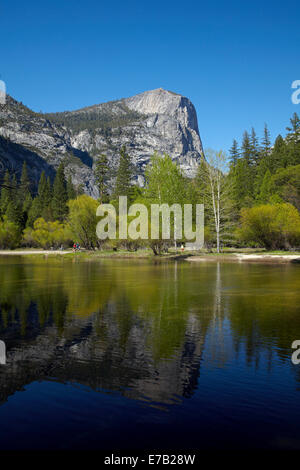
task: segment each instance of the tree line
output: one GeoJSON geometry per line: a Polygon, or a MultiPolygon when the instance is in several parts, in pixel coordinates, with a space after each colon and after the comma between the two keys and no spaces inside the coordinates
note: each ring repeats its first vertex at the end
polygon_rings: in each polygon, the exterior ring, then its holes
{"type": "Polygon", "coordinates": [[[96,232],[97,219],[95,210],[100,203],[112,203],[117,209],[119,196],[127,196],[128,203],[159,204],[205,204],[205,243],[208,248],[216,247],[218,253],[225,246],[260,246],[269,249],[288,249],[300,246],[300,120],[296,113],[292,116],[285,138],[279,135],[272,146],[268,129],[265,124],[263,139],[259,140],[254,129],[249,133],[245,131],[240,144],[234,139],[228,158],[224,151],[207,150],[198,167],[197,173],[194,178],[187,178],[176,163],[167,155],[154,154],[145,172],[145,186],[141,188],[134,184],[135,169],[129,154],[124,146],[120,150],[118,169],[113,173],[106,154],[99,155],[94,164],[94,174],[99,193],[98,201],[84,194],[81,188],[75,188],[70,177],[66,178],[63,162],[59,167],[53,182],[42,171],[36,194],[32,194],[26,164],[24,163],[20,180],[6,172],[1,190],[0,205],[0,248],[12,248],[18,246],[40,246],[44,248],[68,246],[77,241],[87,249],[103,248],[135,250],[140,247],[150,246],[156,255],[167,250],[170,246],[186,242],[184,238],[176,240],[174,228],[174,217],[171,221],[173,230],[171,240],[151,240],[147,241],[126,239],[104,242],[97,239],[96,232]]]}

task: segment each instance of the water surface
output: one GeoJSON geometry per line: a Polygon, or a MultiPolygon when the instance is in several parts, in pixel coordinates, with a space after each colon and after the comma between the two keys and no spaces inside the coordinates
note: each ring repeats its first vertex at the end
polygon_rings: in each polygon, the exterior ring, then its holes
{"type": "Polygon", "coordinates": [[[108,260],[88,262],[44,259],[34,260],[23,257],[0,257],[0,337],[7,345],[7,364],[0,367],[0,449],[104,449],[141,448],[258,449],[272,448],[281,449],[300,448],[300,367],[291,363],[291,343],[300,337],[300,266],[246,263],[223,263],[153,262],[137,260],[108,260]]]}

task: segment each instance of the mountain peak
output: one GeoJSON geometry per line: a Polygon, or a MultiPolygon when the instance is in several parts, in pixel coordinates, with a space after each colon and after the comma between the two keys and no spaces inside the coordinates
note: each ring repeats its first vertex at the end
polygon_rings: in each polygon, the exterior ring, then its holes
{"type": "Polygon", "coordinates": [[[23,159],[27,161],[30,173],[37,181],[39,169],[51,174],[63,160],[67,175],[71,175],[74,185],[84,184],[85,190],[90,195],[97,196],[97,188],[94,180],[93,167],[95,159],[102,153],[106,154],[113,169],[117,166],[120,148],[125,144],[136,170],[135,176],[139,184],[143,184],[143,176],[145,168],[154,152],[161,154],[167,153],[176,161],[188,176],[194,175],[203,151],[199,133],[195,108],[188,98],[162,88],[157,88],[126,98],[65,112],[44,114],[35,113],[23,105],[10,98],[5,106],[0,106],[0,135],[3,145],[0,139],[0,161],[4,162],[5,168],[10,166],[22,169],[23,159]]]}

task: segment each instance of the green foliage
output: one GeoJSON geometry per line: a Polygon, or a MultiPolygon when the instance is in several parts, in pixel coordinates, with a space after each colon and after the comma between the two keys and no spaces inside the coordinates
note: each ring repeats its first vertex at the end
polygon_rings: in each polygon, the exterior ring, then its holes
{"type": "Polygon", "coordinates": [[[96,233],[96,227],[97,223],[96,210],[99,204],[96,200],[86,195],[82,195],[68,202],[69,210],[68,225],[73,241],[78,242],[84,247],[88,249],[93,249],[99,246],[100,241],[98,239],[96,233]]]}
{"type": "Polygon", "coordinates": [[[280,169],[272,176],[270,184],[272,193],[273,195],[277,195],[281,200],[293,204],[300,212],[300,165],[298,165],[280,169]]]}
{"type": "Polygon", "coordinates": [[[52,222],[50,221],[46,221],[42,218],[38,218],[34,223],[33,228],[28,227],[24,230],[23,239],[23,244],[30,246],[35,246],[40,247],[45,249],[54,248],[58,248],[62,245],[70,245],[70,237],[68,232],[64,225],[56,221],[52,222]]]}
{"type": "Polygon", "coordinates": [[[129,155],[127,154],[125,146],[122,146],[120,153],[120,158],[116,178],[114,192],[114,199],[118,199],[120,195],[121,196],[127,196],[129,202],[132,198],[132,191],[133,187],[131,182],[133,175],[133,168],[131,160],[129,155]]]}
{"type": "Polygon", "coordinates": [[[29,211],[31,207],[32,203],[32,196],[30,190],[30,182],[27,170],[27,166],[25,160],[22,168],[22,172],[20,181],[20,185],[18,189],[18,197],[19,203],[22,213],[22,226],[25,227],[26,223],[27,223],[29,211]]]}
{"type": "Polygon", "coordinates": [[[153,203],[159,203],[157,204],[167,203],[171,205],[175,203],[182,204],[186,202],[186,181],[179,167],[172,161],[171,157],[166,154],[162,157],[158,154],[154,154],[151,159],[149,164],[146,169],[145,174],[146,181],[145,196],[148,199],[153,203]]]}
{"type": "Polygon", "coordinates": [[[52,190],[50,178],[46,178],[44,170],[41,174],[39,183],[37,196],[34,199],[31,204],[28,212],[27,225],[32,227],[35,220],[41,217],[47,220],[52,220],[52,205],[51,207],[52,199],[52,190]]]}
{"type": "Polygon", "coordinates": [[[257,199],[259,203],[263,204],[268,202],[269,200],[270,202],[271,194],[272,183],[271,180],[271,174],[269,169],[267,169],[264,176],[263,181],[260,187],[260,192],[257,199]]]}
{"type": "Polygon", "coordinates": [[[90,107],[80,110],[80,112],[71,112],[49,113],[44,115],[44,117],[57,124],[66,126],[77,132],[88,129],[88,130],[101,132],[104,136],[109,137],[113,129],[122,127],[132,123],[133,122],[137,122],[145,117],[141,114],[130,109],[121,101],[116,103],[115,102],[107,103],[99,107],[90,107]],[[116,114],[112,108],[117,105],[120,110],[120,114],[116,114]]]}
{"type": "Polygon", "coordinates": [[[15,223],[8,220],[6,216],[4,216],[3,221],[0,221],[0,249],[13,249],[20,245],[19,244],[21,239],[21,231],[19,226],[15,223]]]}
{"type": "Polygon", "coordinates": [[[68,200],[75,199],[76,197],[76,191],[72,182],[72,178],[70,174],[67,181],[67,194],[68,200]]]}
{"type": "Polygon", "coordinates": [[[66,178],[65,180],[64,166],[62,162],[58,168],[55,178],[53,186],[52,210],[52,212],[55,220],[63,221],[66,217],[68,213],[68,208],[67,203],[68,199],[66,178]]]}
{"type": "Polygon", "coordinates": [[[240,156],[239,148],[238,147],[238,143],[234,138],[232,146],[229,151],[230,155],[230,163],[232,167],[235,167],[240,156]]]}
{"type": "Polygon", "coordinates": [[[237,233],[238,238],[247,243],[253,243],[268,249],[287,249],[299,246],[300,242],[300,215],[296,208],[290,204],[283,203],[281,204],[267,204],[254,207],[247,209],[242,209],[241,214],[241,228],[237,233]]]}
{"type": "Polygon", "coordinates": [[[109,198],[109,191],[108,193],[109,185],[109,181],[111,177],[110,169],[108,160],[106,154],[101,154],[97,159],[94,172],[97,185],[99,192],[99,199],[101,204],[108,202],[109,198]]]}
{"type": "Polygon", "coordinates": [[[11,184],[11,180],[10,175],[8,170],[6,170],[4,178],[2,183],[1,194],[0,204],[1,216],[5,215],[6,210],[10,200],[11,200],[11,188],[10,190],[11,184]]]}

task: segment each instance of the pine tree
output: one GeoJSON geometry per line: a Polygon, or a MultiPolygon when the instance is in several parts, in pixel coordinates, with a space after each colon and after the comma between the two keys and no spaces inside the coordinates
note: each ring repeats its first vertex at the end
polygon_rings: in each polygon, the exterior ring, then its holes
{"type": "Polygon", "coordinates": [[[251,164],[256,167],[257,167],[258,164],[260,159],[259,145],[257,135],[256,137],[256,133],[253,127],[252,127],[250,140],[251,152],[251,164]]]}
{"type": "Polygon", "coordinates": [[[58,168],[55,178],[53,186],[52,210],[55,221],[56,220],[63,221],[65,218],[68,212],[67,202],[68,198],[67,191],[67,186],[64,171],[64,166],[62,162],[58,168]]]}
{"type": "Polygon", "coordinates": [[[271,197],[271,173],[269,169],[268,168],[266,172],[265,173],[258,197],[258,199],[257,197],[259,203],[264,204],[269,202],[271,197]]]}
{"type": "Polygon", "coordinates": [[[97,185],[99,192],[99,199],[101,204],[107,202],[108,202],[108,196],[109,194],[108,189],[108,184],[111,176],[107,157],[105,154],[101,154],[97,160],[94,172],[97,185]]]}
{"type": "Polygon", "coordinates": [[[47,205],[50,204],[48,193],[47,180],[44,171],[42,171],[39,182],[38,187],[38,192],[31,205],[28,215],[27,225],[32,226],[35,220],[40,217],[44,217],[47,209],[47,205]]]}
{"type": "Polygon", "coordinates": [[[271,158],[271,166],[271,171],[272,173],[276,172],[277,169],[281,168],[285,168],[287,164],[287,151],[286,144],[284,140],[281,135],[278,135],[278,136],[275,141],[274,148],[272,149],[271,158]]]}
{"type": "Polygon", "coordinates": [[[229,151],[230,153],[230,163],[232,167],[235,167],[240,156],[240,154],[238,146],[238,143],[234,138],[232,146],[229,151]]]}
{"type": "Polygon", "coordinates": [[[262,141],[262,158],[269,158],[270,156],[271,143],[270,138],[270,134],[266,123],[264,126],[264,135],[262,141]]]}
{"type": "Polygon", "coordinates": [[[8,170],[6,170],[4,178],[2,184],[1,192],[0,207],[1,215],[2,217],[5,213],[7,209],[9,202],[11,199],[11,180],[10,175],[8,170]]]}
{"type": "Polygon", "coordinates": [[[252,162],[251,163],[252,155],[252,149],[249,135],[247,131],[245,131],[243,135],[243,137],[241,149],[241,153],[242,157],[246,162],[249,166],[252,162]]]}
{"type": "Polygon", "coordinates": [[[30,181],[28,175],[26,162],[24,160],[23,164],[21,177],[20,181],[20,185],[18,191],[18,197],[20,202],[20,206],[22,209],[22,223],[23,227],[25,226],[28,218],[28,214],[32,203],[32,198],[30,190],[30,181]]]}
{"type": "Polygon", "coordinates": [[[30,181],[28,176],[27,165],[25,161],[23,163],[21,176],[20,183],[19,191],[18,192],[19,198],[22,202],[23,203],[25,201],[26,197],[30,191],[30,181]]]}
{"type": "Polygon", "coordinates": [[[42,171],[40,178],[38,189],[38,197],[40,198],[41,204],[41,210],[43,210],[45,206],[47,199],[47,181],[46,176],[44,171],[42,171]]]}
{"type": "Polygon", "coordinates": [[[287,139],[288,144],[287,147],[287,164],[288,166],[292,165],[296,165],[300,164],[300,120],[297,114],[298,113],[294,113],[292,118],[290,119],[291,127],[287,127],[288,132],[287,139]]]}
{"type": "Polygon", "coordinates": [[[286,128],[290,135],[294,137],[298,137],[300,134],[300,120],[297,113],[295,112],[292,117],[291,119],[290,117],[291,127],[286,128]]]}
{"type": "Polygon", "coordinates": [[[244,158],[238,159],[238,161],[230,177],[232,179],[233,191],[233,198],[235,202],[238,209],[240,209],[243,207],[248,207],[252,206],[253,202],[253,191],[252,170],[250,166],[244,158]]]}
{"type": "Polygon", "coordinates": [[[72,200],[76,198],[76,192],[74,186],[72,182],[72,178],[70,174],[67,181],[67,192],[68,200],[72,200]]]}
{"type": "Polygon", "coordinates": [[[132,168],[132,164],[129,156],[126,152],[125,146],[123,146],[120,152],[120,158],[117,173],[114,192],[114,198],[116,199],[120,196],[127,196],[130,201],[132,194],[132,186],[131,182],[133,169],[132,168]]]}
{"type": "Polygon", "coordinates": [[[46,185],[44,186],[42,198],[43,207],[42,208],[42,217],[47,221],[49,221],[53,219],[52,206],[52,198],[53,196],[52,191],[52,187],[50,177],[48,177],[46,181],[46,185]]]}
{"type": "Polygon", "coordinates": [[[11,181],[11,185],[9,201],[5,213],[6,216],[9,221],[14,223],[20,226],[22,225],[22,207],[20,201],[18,197],[18,185],[16,177],[16,175],[14,174],[11,181]]]}
{"type": "MultiPolygon", "coordinates": [[[[247,131],[244,131],[241,149],[242,161],[237,170],[236,175],[238,180],[237,185],[241,189],[242,199],[247,207],[250,205],[253,198],[253,190],[255,173],[255,169],[253,166],[253,151],[249,135],[247,131]],[[242,183],[245,186],[242,189],[242,183]]],[[[240,205],[241,200],[236,202],[240,205]]]]}

